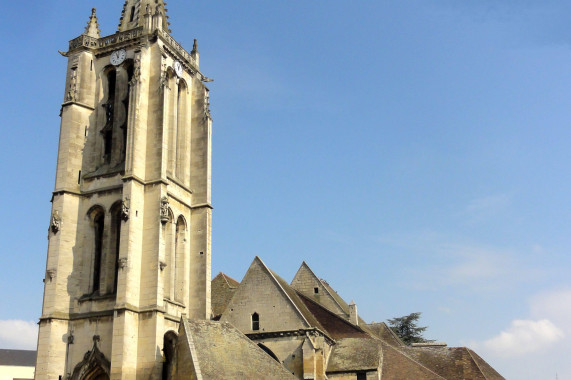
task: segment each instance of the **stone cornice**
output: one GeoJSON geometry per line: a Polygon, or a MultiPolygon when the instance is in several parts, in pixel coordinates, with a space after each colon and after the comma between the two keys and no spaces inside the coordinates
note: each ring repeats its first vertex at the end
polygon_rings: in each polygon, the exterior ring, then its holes
{"type": "Polygon", "coordinates": [[[172,52],[182,58],[183,63],[187,63],[187,67],[192,73],[199,72],[198,66],[195,59],[166,31],[157,29],[154,33],[158,37],[166,44],[166,46],[171,48],[172,52]]]}
{"type": "Polygon", "coordinates": [[[67,106],[74,105],[85,108],[94,112],[95,108],[89,105],[75,101],[69,101],[62,104],[62,109],[67,106]]]}
{"type": "Polygon", "coordinates": [[[135,40],[141,37],[145,34],[142,26],[123,32],[119,32],[109,36],[98,38],[91,37],[83,34],[69,42],[69,52],[70,52],[82,49],[88,49],[99,50],[109,48],[115,48],[122,44],[135,40]]]}
{"type": "Polygon", "coordinates": [[[68,53],[79,51],[87,49],[92,50],[96,50],[98,54],[109,52],[123,46],[138,43],[143,36],[158,38],[162,41],[170,54],[176,59],[181,61],[186,67],[191,74],[200,73],[197,62],[193,56],[186,50],[165,30],[157,29],[151,32],[146,31],[142,26],[123,32],[118,32],[112,35],[99,38],[96,38],[83,34],[69,42],[69,48],[68,53]]]}
{"type": "Polygon", "coordinates": [[[255,333],[251,333],[245,334],[249,339],[254,340],[279,338],[295,336],[309,336],[307,335],[315,336],[321,336],[331,345],[335,344],[335,341],[322,331],[316,328],[309,329],[289,330],[283,331],[263,332],[255,333]]]}
{"type": "Polygon", "coordinates": [[[165,315],[165,318],[178,322],[180,321],[180,318],[167,313],[164,308],[156,306],[142,308],[126,303],[112,309],[100,311],[77,313],[69,313],[55,312],[40,318],[40,322],[56,320],[67,321],[93,318],[108,317],[112,317],[115,312],[131,312],[136,314],[153,313],[160,313],[165,315]]]}
{"type": "Polygon", "coordinates": [[[190,206],[191,209],[195,209],[206,208],[213,209],[213,206],[209,203],[201,203],[203,204],[198,204],[190,206]]]}

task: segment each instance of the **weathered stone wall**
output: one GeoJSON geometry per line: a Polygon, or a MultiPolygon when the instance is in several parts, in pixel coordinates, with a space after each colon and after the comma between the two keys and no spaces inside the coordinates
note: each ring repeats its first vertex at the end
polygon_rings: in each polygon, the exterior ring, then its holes
{"type": "Polygon", "coordinates": [[[308,327],[298,312],[271,276],[260,260],[256,258],[249,269],[222,317],[221,321],[230,323],[244,333],[271,331],[283,331],[296,330],[308,327]],[[252,330],[252,316],[255,312],[259,315],[259,331],[252,330]]]}
{"type": "Polygon", "coordinates": [[[345,312],[335,301],[323,285],[307,266],[305,262],[300,268],[292,281],[291,286],[298,291],[333,312],[339,315],[345,316],[345,312]]]}
{"type": "Polygon", "coordinates": [[[40,327],[36,378],[55,379],[73,371],[74,367],[93,346],[93,335],[99,336],[98,347],[111,363],[111,378],[128,379],[158,377],[161,372],[163,335],[167,330],[178,330],[178,322],[183,314],[196,318],[210,317],[211,209],[210,201],[211,121],[208,108],[208,94],[195,67],[186,66],[174,77],[174,62],[192,61],[169,35],[159,31],[159,37],[148,38],[151,22],[144,30],[100,39],[90,36],[95,45],[70,45],[61,127],[52,215],[42,315],[40,327]],[[178,259],[170,264],[170,276],[164,272],[165,236],[161,215],[161,201],[168,198],[168,207],[176,220],[180,217],[185,221],[177,247],[178,259]],[[100,290],[94,289],[95,232],[92,212],[96,208],[104,215],[100,290]],[[175,297],[165,300],[164,285],[176,272],[175,297]],[[110,62],[111,52],[126,49],[125,62],[114,67],[110,62]],[[108,126],[113,127],[112,144],[105,143],[103,131],[108,126]],[[110,212],[114,208],[125,211],[119,223],[110,212]],[[113,81],[109,71],[116,72],[114,99],[110,90],[113,81]],[[115,237],[118,223],[120,227],[118,258],[115,237]],[[174,158],[173,169],[167,173],[169,157],[174,158]],[[75,337],[72,344],[66,340],[71,334],[75,337]],[[105,144],[111,147],[111,153],[105,153],[105,144]],[[118,268],[115,292],[115,268],[118,268]],[[170,80],[164,80],[170,71],[170,80]]]}

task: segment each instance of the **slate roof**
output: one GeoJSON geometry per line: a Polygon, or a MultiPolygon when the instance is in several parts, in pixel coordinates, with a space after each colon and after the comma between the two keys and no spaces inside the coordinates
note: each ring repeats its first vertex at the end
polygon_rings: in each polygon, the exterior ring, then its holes
{"type": "Polygon", "coordinates": [[[177,373],[173,379],[181,379],[196,378],[204,380],[219,380],[230,379],[259,380],[262,373],[264,379],[273,380],[296,379],[282,364],[276,361],[249,339],[230,324],[203,320],[199,321],[183,318],[180,329],[178,348],[179,355],[177,373]],[[189,371],[199,375],[195,378],[189,371]]]}
{"type": "Polygon", "coordinates": [[[372,369],[376,369],[380,366],[380,362],[382,357],[382,344],[380,340],[374,339],[346,338],[337,341],[333,348],[327,367],[327,373],[354,371],[372,369]]]}
{"type": "Polygon", "coordinates": [[[472,350],[464,347],[407,347],[399,348],[408,355],[440,375],[447,379],[451,379],[506,380],[486,362],[472,350]]]}
{"type": "Polygon", "coordinates": [[[35,366],[37,353],[36,351],[22,350],[0,349],[0,366],[14,366],[33,367],[35,366]]]}
{"type": "Polygon", "coordinates": [[[382,379],[393,380],[411,379],[420,380],[445,380],[445,379],[403,353],[379,339],[346,338],[338,340],[332,351],[327,368],[327,374],[343,372],[350,372],[380,370],[382,379]]]}
{"type": "Polygon", "coordinates": [[[220,272],[211,282],[211,302],[212,314],[215,319],[219,318],[232,298],[240,283],[222,272],[220,272]]]}
{"type": "Polygon", "coordinates": [[[259,257],[256,257],[255,260],[258,260],[265,269],[291,302],[308,324],[308,327],[314,327],[320,330],[325,332],[324,328],[306,306],[305,304],[298,295],[298,294],[286,281],[274,272],[267,267],[259,257]]]}
{"type": "MultiPolygon", "coordinates": [[[[298,273],[303,269],[307,270],[316,281],[320,283],[324,287],[326,292],[345,314],[348,318],[350,313],[349,310],[349,306],[345,300],[331,287],[327,281],[318,277],[304,260],[302,264],[298,270],[298,273]]],[[[358,317],[359,322],[359,326],[366,329],[366,322],[360,317],[358,317]]],[[[319,298],[314,297],[310,297],[314,301],[320,303],[322,306],[327,307],[319,302],[319,298]]],[[[295,279],[295,277],[292,281],[292,285],[295,279]]]]}
{"type": "Polygon", "coordinates": [[[389,344],[397,347],[405,345],[399,337],[383,322],[378,322],[380,323],[375,323],[367,324],[366,330],[374,336],[381,339],[389,344]]]}
{"type": "Polygon", "coordinates": [[[384,380],[401,380],[405,379],[424,380],[473,380],[470,378],[457,377],[447,378],[442,376],[407,354],[400,348],[394,347],[382,341],[383,353],[383,359],[381,373],[381,378],[384,380]]]}
{"type": "Polygon", "coordinates": [[[305,304],[308,309],[323,327],[325,332],[333,339],[351,338],[361,338],[368,339],[369,335],[363,331],[360,327],[354,325],[311,299],[298,292],[298,295],[305,304]]]}

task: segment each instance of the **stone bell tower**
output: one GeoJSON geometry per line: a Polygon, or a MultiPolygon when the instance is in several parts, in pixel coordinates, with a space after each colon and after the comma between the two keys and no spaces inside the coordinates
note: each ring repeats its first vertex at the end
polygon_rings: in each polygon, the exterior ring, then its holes
{"type": "Polygon", "coordinates": [[[203,83],[208,81],[199,70],[199,56],[196,40],[191,52],[187,52],[170,34],[167,12],[163,0],[127,0],[123,7],[118,32],[101,38],[95,8],[83,34],[69,42],[69,50],[63,54],[68,61],[61,121],[56,180],[52,200],[43,306],[39,331],[36,379],[160,379],[163,368],[163,346],[167,335],[177,330],[182,315],[197,319],[210,318],[211,216],[211,122],[208,90],[203,83]]]}

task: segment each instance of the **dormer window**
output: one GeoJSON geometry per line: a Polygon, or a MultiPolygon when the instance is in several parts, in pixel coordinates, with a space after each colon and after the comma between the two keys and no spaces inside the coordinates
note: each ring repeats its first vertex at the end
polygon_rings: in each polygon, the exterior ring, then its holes
{"type": "Polygon", "coordinates": [[[252,330],[254,331],[258,331],[260,328],[259,318],[259,314],[257,313],[253,313],[251,319],[252,317],[252,330]]]}

